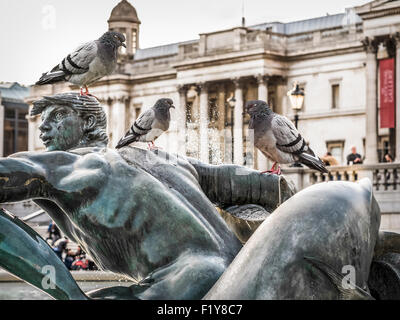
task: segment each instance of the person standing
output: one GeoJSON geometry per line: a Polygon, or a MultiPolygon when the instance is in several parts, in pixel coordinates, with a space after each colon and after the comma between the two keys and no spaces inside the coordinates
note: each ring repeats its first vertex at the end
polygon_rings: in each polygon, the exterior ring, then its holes
{"type": "Polygon", "coordinates": [[[339,163],[335,157],[329,152],[328,152],[323,156],[319,158],[324,162],[326,166],[338,166],[339,164],[339,163]]]}
{"type": "Polygon", "coordinates": [[[360,164],[364,163],[363,162],[362,157],[360,154],[358,154],[355,146],[352,146],[351,151],[351,152],[347,157],[347,165],[360,164]]]}
{"type": "Polygon", "coordinates": [[[48,232],[48,238],[45,240],[50,239],[51,241],[51,245],[55,245],[54,244],[57,240],[61,238],[61,233],[59,229],[55,223],[53,222],[55,221],[51,221],[51,223],[49,224],[47,232],[48,232]]]}
{"type": "Polygon", "coordinates": [[[388,163],[392,163],[393,161],[393,157],[388,153],[386,154],[385,154],[384,158],[384,162],[388,163]]]}

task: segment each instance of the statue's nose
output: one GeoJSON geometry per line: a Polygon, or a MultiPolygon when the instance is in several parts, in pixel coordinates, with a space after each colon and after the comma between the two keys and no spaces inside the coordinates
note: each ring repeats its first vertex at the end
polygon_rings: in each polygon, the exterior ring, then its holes
{"type": "Polygon", "coordinates": [[[47,122],[41,122],[43,123],[39,126],[39,130],[42,132],[49,131],[51,128],[47,122]]]}

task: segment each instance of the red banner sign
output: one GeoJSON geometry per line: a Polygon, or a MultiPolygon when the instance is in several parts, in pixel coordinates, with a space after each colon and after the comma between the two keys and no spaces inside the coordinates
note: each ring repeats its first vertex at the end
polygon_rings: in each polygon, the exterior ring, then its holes
{"type": "Polygon", "coordinates": [[[379,61],[380,78],[380,128],[395,128],[395,65],[394,58],[390,58],[388,59],[384,59],[379,61]]]}

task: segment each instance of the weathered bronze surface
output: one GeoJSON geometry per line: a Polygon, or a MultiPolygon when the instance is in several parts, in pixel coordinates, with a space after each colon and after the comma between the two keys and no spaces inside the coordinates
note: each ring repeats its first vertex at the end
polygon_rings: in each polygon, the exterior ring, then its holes
{"type": "Polygon", "coordinates": [[[35,103],[32,114],[42,116],[41,137],[47,148],[47,152],[22,152],[0,160],[0,203],[20,201],[31,199],[44,209],[68,237],[83,247],[100,267],[131,278],[133,284],[129,287],[114,287],[83,293],[60,260],[47,244],[36,232],[4,210],[0,210],[0,266],[57,299],[362,299],[383,298],[400,299],[399,260],[400,236],[392,233],[379,233],[380,211],[373,195],[371,183],[367,178],[357,183],[338,181],[318,184],[297,193],[284,178],[233,165],[208,165],[196,160],[156,150],[150,151],[135,147],[125,147],[118,150],[107,148],[106,115],[95,98],[69,93],[45,98],[35,103]],[[356,275],[353,289],[344,288],[342,269],[347,266],[354,268],[356,275]],[[45,270],[50,266],[55,273],[53,287],[44,286],[45,270]],[[386,278],[396,282],[389,288],[386,278]]]}
{"type": "MultiPolygon", "coordinates": [[[[82,246],[101,268],[127,276],[137,283],[129,288],[109,288],[88,294],[94,298],[185,299],[200,299],[205,295],[231,262],[241,248],[241,244],[218,213],[214,205],[225,208],[237,205],[256,204],[263,210],[270,212],[294,193],[285,180],[274,175],[262,175],[253,170],[232,165],[210,166],[197,161],[159,151],[150,151],[134,147],[125,147],[117,151],[106,147],[105,114],[96,99],[75,94],[63,94],[43,99],[35,103],[32,114],[42,114],[41,137],[49,152],[22,152],[0,160],[0,203],[32,199],[48,213],[67,236],[82,246]]],[[[20,226],[24,224],[14,219],[7,219],[8,223],[0,223],[0,265],[40,289],[42,275],[38,272],[18,272],[19,257],[6,250],[11,244],[15,252],[26,246],[27,236],[13,238],[12,234],[26,233],[28,229],[20,226]]],[[[39,245],[32,245],[30,251],[21,256],[31,264],[38,258],[37,268],[42,268],[46,263],[52,264],[57,257],[46,247],[42,250],[39,245]]],[[[65,294],[46,291],[55,298],[84,298],[77,294],[73,279],[62,275],[65,271],[60,265],[58,274],[66,284],[63,288],[65,294]]],[[[39,235],[33,235],[30,242],[37,241],[39,235]]]]}

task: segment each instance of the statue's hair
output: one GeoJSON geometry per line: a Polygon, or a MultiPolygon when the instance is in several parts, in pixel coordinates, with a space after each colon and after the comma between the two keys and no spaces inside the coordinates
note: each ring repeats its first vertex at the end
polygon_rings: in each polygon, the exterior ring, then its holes
{"type": "Polygon", "coordinates": [[[63,93],[50,96],[45,96],[41,99],[33,103],[33,107],[30,113],[31,116],[39,115],[48,107],[54,105],[67,106],[77,111],[80,116],[93,115],[96,119],[96,126],[86,133],[87,144],[90,145],[94,143],[98,143],[107,145],[108,141],[108,137],[106,132],[107,120],[104,110],[97,99],[92,96],[82,96],[76,93],[63,93]]]}

